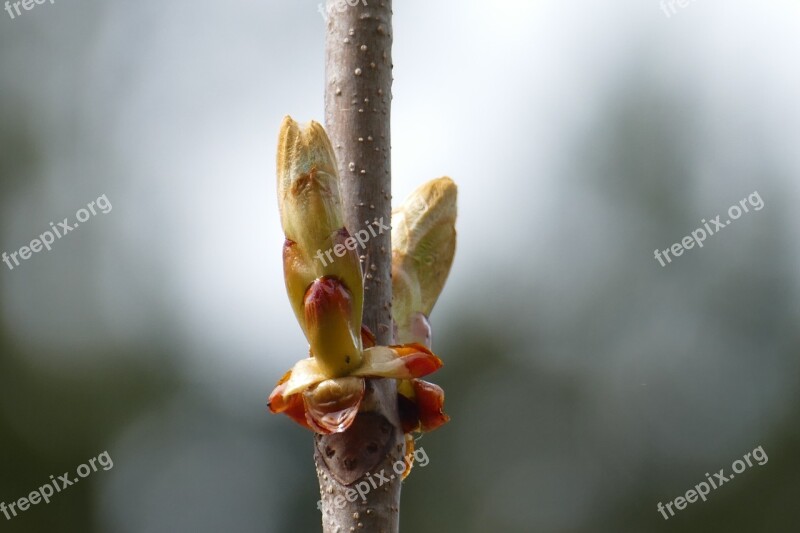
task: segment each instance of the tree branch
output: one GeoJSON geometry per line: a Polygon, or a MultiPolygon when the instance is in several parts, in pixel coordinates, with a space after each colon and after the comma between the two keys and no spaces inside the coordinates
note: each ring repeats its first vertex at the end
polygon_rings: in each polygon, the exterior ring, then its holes
{"type": "MultiPolygon", "coordinates": [[[[351,235],[371,224],[377,233],[379,222],[389,227],[391,219],[391,183],[390,124],[392,69],[392,0],[361,0],[354,6],[341,0],[327,0],[327,14],[325,94],[326,128],[337,155],[346,225],[351,235]]],[[[351,428],[342,433],[316,437],[315,458],[321,493],[323,531],[327,533],[357,531],[398,533],[399,517],[401,481],[391,466],[404,459],[405,443],[397,412],[396,385],[394,380],[370,379],[361,411],[351,428]],[[382,472],[391,482],[382,484],[376,475],[382,472]]],[[[365,294],[363,322],[376,336],[378,345],[393,344],[391,265],[391,231],[384,231],[370,238],[361,255],[365,294]]]]}

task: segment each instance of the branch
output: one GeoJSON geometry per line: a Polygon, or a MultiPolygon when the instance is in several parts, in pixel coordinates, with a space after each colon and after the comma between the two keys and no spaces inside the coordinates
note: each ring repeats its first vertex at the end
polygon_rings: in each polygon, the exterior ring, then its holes
{"type": "MultiPolygon", "coordinates": [[[[391,182],[390,123],[392,68],[391,50],[392,42],[392,0],[361,0],[355,7],[342,0],[327,0],[326,71],[325,101],[326,126],[338,160],[345,223],[351,235],[377,221],[389,226],[391,218],[391,182]]],[[[395,475],[391,482],[379,485],[373,476],[382,472],[387,478],[394,473],[392,466],[405,457],[405,442],[397,410],[396,382],[391,379],[368,379],[367,393],[355,422],[346,432],[315,437],[315,460],[321,493],[323,531],[327,533],[355,531],[399,532],[400,476],[395,475]]],[[[369,240],[361,256],[365,292],[363,322],[375,334],[378,345],[393,345],[391,263],[391,236],[388,230],[369,240]]]]}

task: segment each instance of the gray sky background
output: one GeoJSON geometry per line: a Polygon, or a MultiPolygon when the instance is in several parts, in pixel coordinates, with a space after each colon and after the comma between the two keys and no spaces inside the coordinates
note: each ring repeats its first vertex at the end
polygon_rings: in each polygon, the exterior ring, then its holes
{"type": "MultiPolygon", "coordinates": [[[[617,480],[619,493],[634,492],[650,467],[677,463],[689,473],[662,492],[665,499],[718,463],[722,465],[761,443],[770,428],[795,411],[797,384],[800,163],[800,68],[800,5],[795,1],[733,2],[698,0],[667,18],[656,1],[408,1],[394,3],[393,194],[397,203],[425,180],[448,174],[459,184],[458,252],[450,279],[433,315],[434,339],[463,387],[463,422],[453,421],[454,459],[464,464],[499,437],[490,421],[510,405],[525,406],[525,415],[561,426],[533,457],[475,463],[474,476],[491,479],[472,517],[476,529],[495,522],[504,531],[582,531],[620,505],[604,484],[610,469],[631,469],[629,479],[617,480]],[[766,204],[663,269],[652,256],[757,189],[766,204]],[[472,325],[479,325],[486,346],[505,366],[487,370],[496,386],[485,390],[466,378],[473,360],[454,352],[472,325]],[[531,382],[511,370],[574,385],[581,402],[564,416],[532,404],[531,382]],[[590,434],[602,458],[564,444],[575,432],[590,434]],[[501,497],[517,484],[532,489],[528,503],[501,497]],[[610,455],[621,448],[631,462],[621,465],[610,455]]],[[[11,252],[104,193],[114,207],[11,272],[0,264],[0,299],[5,335],[37,373],[78,377],[135,359],[157,374],[164,363],[155,352],[108,349],[159,343],[169,348],[168,370],[189,388],[129,421],[113,436],[119,465],[96,498],[97,520],[108,531],[253,531],[258,512],[279,513],[297,497],[315,492],[301,479],[284,469],[268,480],[247,476],[253,470],[277,468],[261,449],[264,436],[287,430],[288,420],[270,420],[266,429],[244,415],[262,406],[276,379],[307,351],[284,292],[274,171],[278,125],[286,113],[301,121],[323,119],[323,23],[315,1],[55,1],[11,19],[0,11],[0,113],[3,168],[0,227],[1,250],[11,252]],[[188,519],[165,494],[179,492],[188,507],[204,500],[209,479],[227,519],[207,508],[188,519]],[[204,424],[192,405],[194,395],[238,429],[194,432],[204,424]],[[231,457],[201,473],[191,468],[217,453],[231,457]],[[134,493],[142,509],[126,505],[134,493]]],[[[289,455],[307,434],[275,445],[289,455]]],[[[9,424],[24,435],[30,429],[8,409],[9,424]]]]}

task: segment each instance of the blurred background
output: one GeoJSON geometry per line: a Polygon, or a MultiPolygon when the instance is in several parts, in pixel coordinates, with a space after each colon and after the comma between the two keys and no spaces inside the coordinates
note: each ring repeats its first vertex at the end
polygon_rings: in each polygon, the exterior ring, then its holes
{"type": "MultiPolygon", "coordinates": [[[[395,1],[393,155],[395,203],[427,179],[450,174],[459,184],[458,252],[448,284],[432,316],[435,350],[446,364],[432,379],[445,388],[451,423],[417,441],[431,460],[404,483],[401,523],[406,532],[794,532],[800,523],[800,305],[800,149],[799,4],[793,0],[693,2],[672,12],[653,0],[442,1],[395,1]],[[662,268],[652,251],[666,248],[756,190],[765,204],[662,268]],[[769,458],[666,521],[656,509],[760,445],[769,458]]],[[[0,262],[0,501],[10,503],[107,450],[115,464],[9,521],[0,515],[0,531],[132,533],[320,531],[311,435],[287,418],[267,414],[266,397],[282,374],[308,349],[284,292],[274,174],[276,135],[285,113],[303,121],[323,118],[323,20],[316,1],[57,1],[14,17],[0,10],[0,250],[10,254],[105,193],[113,210],[99,214],[12,270],[0,262]]]]}

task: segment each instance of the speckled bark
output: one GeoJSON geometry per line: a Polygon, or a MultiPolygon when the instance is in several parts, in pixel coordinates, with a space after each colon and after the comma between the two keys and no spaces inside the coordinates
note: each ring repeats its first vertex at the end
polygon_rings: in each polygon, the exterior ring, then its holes
{"type": "MultiPolygon", "coordinates": [[[[389,227],[391,219],[391,184],[390,123],[392,68],[391,50],[392,42],[392,0],[360,0],[354,6],[355,0],[327,0],[327,15],[325,93],[326,127],[337,155],[340,172],[346,224],[351,234],[378,220],[389,227]]],[[[366,399],[355,424],[345,433],[316,438],[315,457],[322,498],[322,530],[327,533],[343,533],[354,531],[395,533],[399,531],[400,478],[392,467],[405,456],[405,442],[398,420],[395,381],[370,379],[366,399]],[[381,485],[380,471],[390,481],[381,485]],[[367,492],[364,499],[356,491],[367,492]]],[[[364,323],[375,333],[379,344],[387,345],[393,342],[391,307],[391,236],[388,230],[369,240],[361,258],[365,277],[364,323]]]]}

